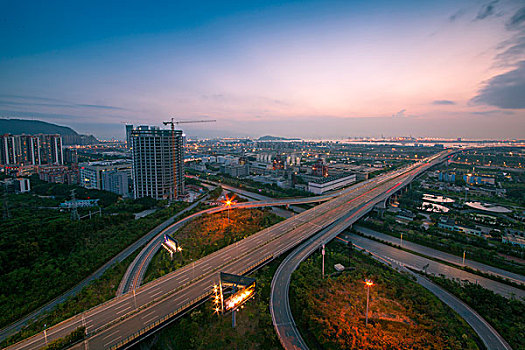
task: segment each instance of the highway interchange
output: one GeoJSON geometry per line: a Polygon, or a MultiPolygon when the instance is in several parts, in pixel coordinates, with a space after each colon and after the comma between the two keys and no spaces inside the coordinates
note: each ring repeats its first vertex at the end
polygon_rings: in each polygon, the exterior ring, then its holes
{"type": "MultiPolygon", "coordinates": [[[[333,238],[356,219],[365,213],[376,203],[388,197],[396,190],[432,164],[422,163],[418,167],[412,166],[407,170],[401,170],[363,182],[341,192],[333,199],[328,198],[324,203],[222,249],[154,281],[115,298],[105,303],[52,327],[47,330],[48,341],[65,336],[78,327],[84,325],[89,335],[77,348],[116,348],[132,344],[144,330],[177,313],[181,313],[210,295],[213,284],[218,282],[218,271],[239,274],[244,273],[265,263],[305,241],[310,243],[319,238],[314,244],[318,247],[320,242],[333,238]]],[[[29,349],[43,346],[45,342],[43,332],[9,347],[15,349],[29,349]]],[[[249,207],[253,204],[239,203],[239,207],[249,207]]],[[[275,201],[271,203],[263,203],[269,206],[278,205],[275,201]]]]}
{"type": "MultiPolygon", "coordinates": [[[[511,349],[508,343],[480,316],[473,310],[461,301],[428,280],[407,269],[407,266],[421,271],[426,264],[430,273],[439,274],[476,281],[484,286],[489,286],[498,293],[519,298],[525,297],[525,293],[521,290],[507,285],[474,275],[438,262],[417,256],[395,248],[353,234],[347,236],[355,247],[371,253],[379,260],[403,270],[415,276],[418,282],[437,296],[459,314],[472,326],[488,349],[511,349]]],[[[289,253],[278,268],[272,281],[270,299],[270,310],[274,326],[282,346],[286,349],[309,349],[299,331],[292,316],[289,301],[289,287],[292,274],[299,265],[303,261],[317,249],[340,234],[360,218],[376,204],[382,201],[391,190],[385,190],[378,187],[374,192],[377,196],[373,199],[363,203],[358,209],[354,208],[344,217],[336,221],[333,225],[322,230],[289,253]]],[[[407,177],[402,179],[398,184],[406,185],[414,178],[412,170],[407,177]]],[[[426,165],[421,165],[418,173],[426,169],[426,165]]],[[[484,268],[481,263],[478,267],[484,268]]],[[[390,189],[394,189],[396,185],[390,189]]]]}
{"type": "Polygon", "coordinates": [[[289,303],[289,290],[291,275],[299,265],[303,261],[317,249],[333,239],[373,208],[374,205],[384,200],[398,189],[407,184],[417,175],[444,158],[440,157],[430,163],[422,163],[415,169],[408,169],[399,177],[393,176],[391,180],[381,185],[369,189],[363,194],[353,199],[351,204],[345,206],[347,212],[331,225],[304,242],[287,256],[278,268],[272,281],[270,299],[270,310],[274,327],[282,344],[285,349],[304,349],[308,348],[297,328],[292,315],[289,303]]]}

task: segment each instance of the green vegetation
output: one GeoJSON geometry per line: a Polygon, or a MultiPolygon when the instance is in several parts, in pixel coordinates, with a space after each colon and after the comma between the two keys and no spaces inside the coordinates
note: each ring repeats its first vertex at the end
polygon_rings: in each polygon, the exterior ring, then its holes
{"type": "Polygon", "coordinates": [[[513,299],[508,299],[476,284],[468,283],[459,283],[443,277],[428,276],[435,282],[447,290],[461,299],[475,310],[498,331],[503,338],[515,349],[525,349],[525,339],[523,336],[525,333],[525,302],[513,299]]]}
{"type": "Polygon", "coordinates": [[[89,309],[115,297],[116,292],[121,280],[125,273],[128,266],[138,253],[138,251],[121,262],[114,265],[110,268],[98,279],[92,282],[81,290],[77,295],[58,305],[50,311],[41,316],[38,320],[31,322],[19,332],[0,343],[0,347],[4,347],[29,337],[44,330],[44,325],[50,327],[62,321],[89,309]]]}
{"type": "Polygon", "coordinates": [[[474,331],[463,320],[436,297],[406,275],[401,274],[360,252],[349,251],[347,247],[336,242],[332,242],[327,247],[325,261],[328,271],[333,271],[332,267],[336,262],[356,269],[334,274],[321,279],[321,255],[316,253],[300,265],[298,270],[293,274],[290,290],[291,307],[300,330],[312,349],[320,348],[329,349],[409,349],[413,348],[436,349],[478,349],[481,343],[474,331]],[[370,290],[369,326],[365,327],[366,293],[364,282],[366,278],[373,280],[374,284],[370,290]]]}
{"type": "Polygon", "coordinates": [[[243,209],[241,210],[231,210],[228,218],[228,213],[225,211],[219,213],[203,215],[186,224],[174,234],[183,250],[181,254],[176,254],[171,262],[168,252],[161,250],[154,256],[147,270],[144,281],[148,282],[153,280],[207,255],[279,222],[283,219],[272,213],[267,209],[243,209]]]}
{"type": "Polygon", "coordinates": [[[79,341],[84,339],[85,327],[79,327],[73,331],[68,335],[62,338],[56,340],[50,343],[41,350],[60,350],[65,349],[79,341]]]}
{"type": "MultiPolygon", "coordinates": [[[[69,289],[102,265],[119,252],[159,224],[186,207],[188,203],[178,203],[138,220],[134,220],[134,214],[127,212],[115,212],[111,215],[95,216],[91,219],[71,222],[69,213],[46,208],[54,206],[61,196],[65,196],[73,186],[55,184],[35,183],[35,194],[47,194],[56,198],[43,198],[30,194],[8,195],[10,218],[0,221],[0,306],[0,327],[5,326],[69,289]]],[[[102,191],[89,191],[90,198],[101,198],[101,203],[106,209],[118,205],[113,199],[112,195],[102,191]]],[[[144,206],[149,204],[139,202],[135,205],[144,206]]]]}
{"type": "MultiPolygon", "coordinates": [[[[398,199],[400,208],[408,210],[416,214],[413,221],[400,222],[396,216],[395,208],[379,213],[372,213],[366,221],[361,221],[360,224],[389,235],[399,238],[403,233],[403,239],[459,256],[466,252],[467,258],[520,274],[525,274],[525,266],[519,262],[525,254],[525,250],[516,245],[508,244],[501,241],[502,234],[508,229],[523,231],[525,226],[517,217],[511,214],[505,215],[499,215],[479,214],[469,208],[463,207],[464,193],[446,193],[439,189],[444,183],[438,183],[427,175],[421,180],[414,181],[409,191],[402,194],[398,199]],[[456,200],[455,203],[446,205],[450,210],[447,214],[435,213],[423,213],[418,208],[421,204],[424,193],[439,195],[445,195],[456,200]],[[443,216],[450,219],[458,225],[471,228],[479,227],[490,234],[476,235],[439,227],[439,223],[443,216]],[[427,230],[421,226],[424,222],[431,223],[427,230]]],[[[502,205],[508,198],[493,196],[489,198],[490,202],[502,205]]]]}
{"type": "Polygon", "coordinates": [[[160,331],[155,337],[150,337],[133,349],[150,349],[154,350],[167,349],[189,350],[194,349],[280,349],[281,346],[274,330],[269,309],[269,301],[271,281],[275,271],[281,262],[280,258],[250,275],[256,278],[257,290],[255,296],[245,304],[244,308],[236,313],[236,328],[232,328],[231,314],[221,315],[214,314],[211,300],[202,305],[160,331]]]}

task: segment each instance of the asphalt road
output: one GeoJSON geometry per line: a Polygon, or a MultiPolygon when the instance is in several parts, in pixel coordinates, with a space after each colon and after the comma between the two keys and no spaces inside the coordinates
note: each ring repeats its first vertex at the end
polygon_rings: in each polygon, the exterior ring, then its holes
{"type": "MultiPolygon", "coordinates": [[[[281,343],[285,349],[308,349],[295,324],[289,305],[289,286],[292,273],[304,259],[308,257],[313,251],[332,239],[363,214],[357,215],[364,209],[383,200],[385,194],[381,194],[360,208],[348,213],[347,217],[339,219],[332,226],[325,229],[300,245],[282,262],[272,280],[270,300],[270,308],[273,323],[281,343]]],[[[502,337],[481,317],[465,304],[441,288],[435,285],[425,278],[418,276],[417,281],[440,298],[444,302],[452,308],[470,324],[484,342],[488,349],[510,349],[510,347],[502,337]]],[[[408,260],[411,264],[406,264],[399,260],[401,256],[393,254],[397,259],[392,258],[385,254],[385,249],[391,253],[395,251],[407,253],[398,249],[355,235],[350,235],[353,244],[371,252],[382,261],[393,265],[397,265],[409,271],[405,266],[413,267],[422,261],[415,261],[417,256],[409,254],[408,260]],[[370,250],[371,244],[376,251],[370,250]]],[[[523,292],[521,290],[500,284],[496,289],[501,292],[501,288],[506,288],[506,292],[511,294],[523,292]]],[[[439,270],[446,275],[452,272],[442,266],[429,266],[429,270],[439,270]]],[[[492,285],[493,281],[484,279],[480,284],[492,285]]],[[[464,271],[453,269],[462,272],[459,276],[465,277],[464,271]]],[[[431,261],[427,259],[420,269],[431,261]]],[[[405,181],[412,181],[410,177],[405,181]]]]}
{"type": "Polygon", "coordinates": [[[417,282],[435,295],[463,318],[473,329],[478,335],[489,350],[513,350],[510,346],[490,324],[475,311],[463,302],[442,288],[433,283],[425,277],[415,273],[410,273],[416,277],[417,282]]]}
{"type": "MultiPolygon", "coordinates": [[[[460,266],[463,266],[462,257],[457,256],[408,241],[404,240],[402,244],[404,248],[408,249],[412,251],[450,263],[460,266]]],[[[465,266],[466,266],[484,273],[491,274],[499,277],[508,279],[519,284],[525,284],[525,276],[511,272],[478,262],[473,260],[465,259],[465,266]]],[[[356,225],[354,229],[362,234],[387,242],[398,245],[400,245],[400,239],[376,231],[368,228],[356,225]]]]}
{"type": "MultiPolygon", "coordinates": [[[[171,312],[187,305],[191,305],[209,294],[213,285],[218,279],[218,272],[243,273],[249,267],[255,266],[287,251],[346,215],[350,204],[357,201],[364,203],[374,197],[371,192],[379,183],[385,197],[400,184],[393,181],[385,183],[403,171],[399,170],[391,174],[360,183],[342,192],[339,197],[335,198],[222,249],[139,288],[135,291],[122,295],[48,329],[47,334],[48,341],[63,337],[81,325],[85,324],[89,336],[85,342],[87,347],[94,349],[108,348],[121,345],[121,341],[133,336],[143,328],[156,323],[171,312]]],[[[43,332],[9,347],[13,349],[30,349],[43,346],[45,342],[43,332]]],[[[410,176],[414,175],[415,170],[411,170],[410,176]]]]}

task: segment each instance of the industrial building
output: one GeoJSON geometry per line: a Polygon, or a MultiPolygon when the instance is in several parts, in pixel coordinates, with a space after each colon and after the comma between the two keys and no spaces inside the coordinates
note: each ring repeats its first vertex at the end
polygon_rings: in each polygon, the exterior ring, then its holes
{"type": "Polygon", "coordinates": [[[336,190],[356,182],[356,174],[350,174],[342,174],[338,176],[328,177],[319,179],[319,180],[308,182],[308,190],[312,193],[320,195],[333,190],[336,190]]]}
{"type": "Polygon", "coordinates": [[[153,126],[139,126],[131,131],[132,159],[132,173],[134,194],[134,198],[151,197],[159,200],[164,199],[175,200],[184,195],[184,180],[183,163],[184,157],[183,144],[184,140],[182,130],[166,130],[153,126]]]}

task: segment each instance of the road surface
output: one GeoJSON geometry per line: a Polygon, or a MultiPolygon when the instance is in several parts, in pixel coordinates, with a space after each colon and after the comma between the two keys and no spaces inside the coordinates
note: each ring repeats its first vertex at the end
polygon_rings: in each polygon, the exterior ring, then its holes
{"type": "Polygon", "coordinates": [[[428,265],[427,272],[436,275],[442,274],[452,279],[467,280],[473,283],[477,283],[487,289],[506,297],[515,297],[519,299],[525,298],[525,290],[521,289],[477,275],[459,269],[424,257],[407,252],[355,234],[347,234],[346,236],[352,243],[388,260],[394,262],[399,262],[406,266],[412,267],[418,270],[422,270],[424,266],[428,265]]]}
{"type": "MultiPolygon", "coordinates": [[[[454,255],[438,250],[404,240],[402,244],[404,248],[426,256],[434,258],[459,266],[463,265],[462,257],[454,255]]],[[[473,260],[465,259],[465,266],[466,266],[484,273],[495,275],[495,276],[507,279],[515,283],[521,284],[525,284],[525,276],[511,272],[478,262],[473,260]]],[[[356,225],[354,229],[364,235],[372,237],[396,245],[400,245],[400,239],[362,226],[356,225]]]]}
{"type": "Polygon", "coordinates": [[[420,166],[415,174],[412,172],[397,179],[393,182],[389,182],[369,191],[364,195],[356,198],[352,204],[347,206],[347,213],[332,224],[304,242],[286,257],[278,268],[271,283],[270,308],[273,324],[282,345],[285,349],[306,349],[308,348],[297,328],[292,315],[289,303],[289,287],[292,274],[300,264],[304,260],[317,249],[334,238],[350,226],[373,208],[373,206],[385,200],[397,187],[401,187],[411,182],[416,175],[428,168],[428,166],[420,166]]]}

